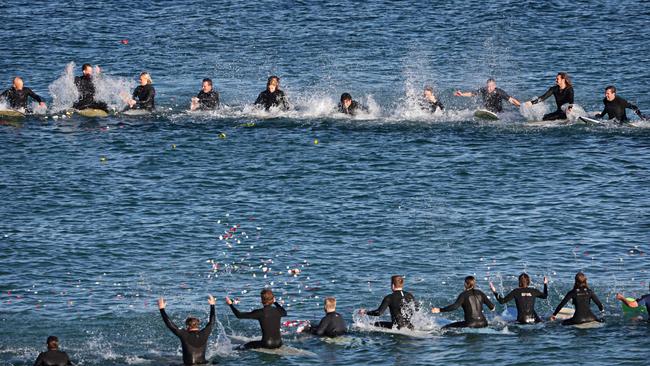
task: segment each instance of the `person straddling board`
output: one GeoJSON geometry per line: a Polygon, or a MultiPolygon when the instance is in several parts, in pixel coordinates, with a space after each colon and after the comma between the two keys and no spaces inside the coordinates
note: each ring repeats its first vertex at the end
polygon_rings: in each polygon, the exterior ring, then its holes
{"type": "Polygon", "coordinates": [[[183,360],[185,365],[205,364],[207,362],[205,357],[208,339],[215,323],[215,306],[216,302],[213,296],[209,294],[208,301],[210,308],[209,322],[203,329],[199,329],[200,322],[198,318],[188,317],[185,322],[186,324],[186,329],[179,329],[169,318],[165,311],[166,303],[162,296],[158,301],[158,306],[163,320],[166,326],[180,339],[182,348],[183,360]]]}
{"type": "Polygon", "coordinates": [[[68,356],[65,352],[59,350],[58,337],[54,336],[49,336],[46,341],[48,351],[40,353],[35,361],[34,366],[62,366],[73,365],[68,356]]]}
{"type": "Polygon", "coordinates": [[[534,307],[536,298],[545,299],[548,297],[548,281],[546,277],[544,277],[544,287],[542,292],[534,288],[530,288],[530,277],[525,273],[521,273],[518,279],[519,283],[519,287],[513,290],[504,297],[499,294],[491,281],[489,285],[495,297],[500,304],[504,304],[514,299],[517,310],[517,322],[521,324],[526,324],[542,322],[542,320],[535,311],[534,307]]]}
{"type": "Polygon", "coordinates": [[[310,333],[318,336],[335,337],[343,335],[347,332],[346,323],[340,314],[336,312],[336,299],[333,297],[327,297],[324,301],[324,309],[326,314],[317,325],[304,328],[302,332],[310,333]]]}
{"type": "Polygon", "coordinates": [[[607,115],[609,120],[615,119],[620,122],[626,122],[628,119],[625,110],[627,108],[633,110],[640,118],[644,119],[646,117],[641,112],[638,107],[630,103],[626,100],[616,95],[616,87],[611,85],[605,88],[605,96],[603,100],[604,108],[602,112],[595,115],[596,118],[601,118],[607,115]]]}
{"type": "Polygon", "coordinates": [[[387,308],[390,310],[391,320],[390,322],[383,321],[375,322],[374,326],[385,328],[395,328],[400,329],[405,327],[410,329],[414,329],[411,319],[413,315],[418,309],[418,305],[415,300],[414,296],[410,293],[403,290],[404,278],[398,275],[391,276],[391,285],[392,293],[384,297],[380,305],[376,310],[368,311],[360,308],[359,313],[377,317],[382,315],[387,308]]]}
{"type": "Polygon", "coordinates": [[[244,349],[265,348],[274,349],[282,346],[282,341],[280,329],[281,325],[281,318],[287,316],[287,312],[276,300],[271,289],[263,289],[260,294],[263,308],[254,310],[250,312],[240,312],[234,305],[233,301],[228,297],[225,298],[226,302],[230,307],[234,315],[239,319],[255,319],[259,321],[262,333],[262,340],[249,342],[243,345],[244,349]]]}
{"type": "Polygon", "coordinates": [[[562,110],[562,106],[566,104],[572,105],[574,102],[574,90],[570,76],[565,72],[560,72],[556,75],[555,86],[549,88],[546,93],[528,102],[530,105],[538,103],[545,100],[552,95],[555,97],[557,109],[553,112],[544,115],[542,119],[545,121],[567,119],[566,113],[562,110]]]}
{"type": "Polygon", "coordinates": [[[634,300],[629,300],[620,293],[616,293],[616,299],[617,299],[624,303],[629,307],[632,308],[636,308],[645,305],[648,315],[648,320],[650,323],[650,293],[642,296],[638,299],[634,300]]]}
{"type": "Polygon", "coordinates": [[[279,77],[275,76],[270,76],[267,80],[267,85],[266,89],[259,94],[254,104],[262,107],[267,111],[273,108],[278,108],[279,110],[286,111],[290,109],[290,106],[286,97],[283,91],[279,89],[280,83],[279,77]]]}
{"type": "Polygon", "coordinates": [[[28,111],[27,101],[29,97],[38,102],[40,106],[44,107],[45,103],[42,98],[32,91],[30,88],[24,87],[24,83],[21,77],[14,77],[12,87],[6,90],[0,94],[0,100],[4,100],[8,103],[10,108],[21,111],[28,111]]]}
{"type": "Polygon", "coordinates": [[[209,78],[205,78],[202,82],[202,88],[196,97],[192,98],[190,108],[192,111],[197,110],[213,110],[218,108],[220,104],[219,97],[219,93],[213,89],[213,81],[209,78]]]}
{"type": "Polygon", "coordinates": [[[338,106],[338,112],[341,113],[353,116],[355,116],[359,111],[368,112],[368,108],[362,105],[356,101],[352,99],[352,96],[348,93],[343,93],[341,96],[339,105],[338,106]]]}
{"type": "Polygon", "coordinates": [[[486,86],[480,88],[475,91],[464,92],[457,90],[454,94],[455,96],[464,97],[473,97],[480,95],[483,101],[484,108],[494,113],[498,113],[503,111],[502,101],[505,100],[516,106],[520,106],[520,102],[516,98],[512,97],[502,89],[498,88],[495,79],[489,78],[486,83],[486,86]]]}
{"type": "MultiPolygon", "coordinates": [[[[79,94],[78,100],[73,104],[73,108],[78,110],[89,109],[99,109],[108,112],[108,107],[106,103],[94,100],[96,91],[93,81],[93,67],[87,63],[82,66],[82,75],[74,77],[74,83],[79,94]]],[[[100,69],[97,65],[95,73],[100,74],[100,69]]]]}
{"type": "Polygon", "coordinates": [[[422,109],[431,113],[434,113],[439,110],[441,111],[444,110],[444,106],[434,94],[434,89],[430,86],[425,86],[422,98],[420,100],[420,106],[422,109]]]}
{"type": "Polygon", "coordinates": [[[127,101],[129,108],[134,109],[139,109],[146,110],[152,112],[155,108],[155,103],[154,101],[156,92],[153,86],[152,78],[148,72],[142,72],[139,77],[140,85],[135,88],[133,93],[132,98],[127,101]]]}
{"type": "Polygon", "coordinates": [[[596,321],[599,322],[603,322],[603,318],[597,318],[592,312],[590,308],[591,301],[593,301],[602,313],[604,311],[604,307],[594,292],[588,287],[587,278],[582,272],[578,272],[575,276],[574,286],[572,290],[568,292],[552,314],[551,320],[555,320],[557,315],[566,304],[571,300],[575,308],[574,314],[572,318],[563,320],[562,325],[573,325],[596,321]]]}
{"type": "Polygon", "coordinates": [[[464,281],[464,291],[459,295],[454,303],[443,308],[439,308],[435,307],[431,310],[434,314],[442,312],[450,312],[462,307],[464,312],[464,321],[455,322],[444,326],[443,328],[460,328],[464,327],[475,328],[480,328],[487,327],[488,323],[483,313],[482,307],[485,305],[494,312],[495,306],[482,291],[475,289],[476,281],[474,276],[467,276],[464,281]]]}

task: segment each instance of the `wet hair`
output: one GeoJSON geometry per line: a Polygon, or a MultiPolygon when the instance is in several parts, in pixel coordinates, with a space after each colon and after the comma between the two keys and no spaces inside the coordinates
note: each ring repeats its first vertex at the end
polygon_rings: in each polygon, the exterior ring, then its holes
{"type": "Polygon", "coordinates": [[[273,303],[274,299],[274,295],[271,289],[265,289],[261,291],[260,295],[261,297],[261,301],[263,305],[270,305],[273,303]]]}
{"type": "Polygon", "coordinates": [[[571,78],[568,73],[564,72],[560,72],[556,75],[559,76],[564,80],[565,80],[567,87],[572,87],[573,85],[571,79],[571,78]]]}
{"type": "Polygon", "coordinates": [[[464,281],[465,288],[468,289],[473,289],[475,286],[476,281],[474,276],[467,276],[464,281]]]}
{"type": "Polygon", "coordinates": [[[585,288],[589,289],[588,288],[587,278],[585,274],[581,272],[578,272],[575,276],[574,289],[585,288]]]}
{"type": "Polygon", "coordinates": [[[525,273],[521,273],[519,276],[518,281],[519,279],[519,287],[524,288],[529,286],[531,281],[530,280],[530,276],[525,273]]]}
{"type": "Polygon", "coordinates": [[[48,349],[57,349],[58,347],[58,341],[59,341],[58,337],[54,336],[48,336],[46,342],[48,349]]]}
{"type": "Polygon", "coordinates": [[[187,327],[191,329],[198,328],[200,323],[199,319],[198,319],[194,317],[188,317],[185,322],[187,327]]]}
{"type": "Polygon", "coordinates": [[[276,80],[279,85],[280,79],[280,78],[274,75],[270,76],[269,76],[267,80],[267,88],[270,85],[273,80],[276,80]]]}
{"type": "Polygon", "coordinates": [[[92,65],[88,63],[86,63],[82,65],[82,71],[84,71],[88,68],[92,68],[92,65]]]}
{"type": "Polygon", "coordinates": [[[613,93],[616,93],[616,87],[612,85],[610,85],[606,87],[605,90],[605,91],[609,90],[613,93]]]}
{"type": "Polygon", "coordinates": [[[398,275],[393,275],[391,278],[391,283],[394,287],[399,288],[403,287],[404,282],[404,278],[402,276],[398,275]]]}
{"type": "Polygon", "coordinates": [[[348,93],[343,93],[341,96],[341,102],[348,100],[352,100],[352,96],[348,93]]]}
{"type": "Polygon", "coordinates": [[[490,83],[492,82],[496,83],[496,80],[494,78],[491,78],[487,79],[486,83],[490,83]]]}
{"type": "Polygon", "coordinates": [[[427,86],[424,87],[424,91],[428,91],[432,93],[433,93],[433,89],[432,87],[427,85],[427,86]]]}
{"type": "Polygon", "coordinates": [[[326,297],[324,301],[324,306],[326,311],[335,311],[336,307],[336,299],[333,297],[326,297]]]}
{"type": "Polygon", "coordinates": [[[147,84],[153,84],[152,78],[151,77],[149,73],[145,71],[143,71],[140,75],[140,77],[144,76],[146,78],[147,84]]]}
{"type": "Polygon", "coordinates": [[[201,81],[204,83],[207,82],[211,87],[213,84],[212,80],[209,78],[205,78],[201,81]]]}

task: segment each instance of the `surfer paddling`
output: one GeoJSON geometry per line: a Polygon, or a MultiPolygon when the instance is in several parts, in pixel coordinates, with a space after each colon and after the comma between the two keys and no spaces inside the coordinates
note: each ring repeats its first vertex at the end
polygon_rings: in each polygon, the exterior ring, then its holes
{"type": "Polygon", "coordinates": [[[513,290],[504,297],[497,293],[496,289],[491,281],[489,285],[495,297],[500,304],[504,304],[514,299],[517,310],[517,323],[524,324],[537,323],[542,322],[542,320],[535,311],[534,307],[536,298],[545,299],[548,297],[548,279],[544,276],[544,287],[542,292],[534,288],[530,288],[530,278],[528,274],[523,273],[518,277],[519,287],[513,290]]]}
{"type": "Polygon", "coordinates": [[[486,86],[473,91],[464,92],[457,90],[453,95],[460,97],[473,97],[480,96],[482,99],[484,108],[494,113],[498,113],[503,111],[503,106],[502,101],[505,100],[518,107],[520,106],[520,102],[515,98],[511,96],[502,89],[498,88],[495,79],[491,78],[486,81],[486,86]]]}
{"type": "Polygon", "coordinates": [[[153,111],[155,107],[154,101],[156,92],[153,86],[152,78],[148,72],[142,72],[139,77],[140,85],[135,88],[132,95],[132,98],[127,101],[127,103],[131,109],[140,109],[149,111],[153,111]]]}
{"type": "Polygon", "coordinates": [[[9,107],[16,110],[25,111],[29,108],[27,106],[28,98],[31,98],[40,104],[40,106],[45,107],[45,103],[40,96],[33,92],[30,88],[24,87],[24,83],[22,77],[14,77],[12,87],[6,90],[0,94],[0,100],[3,100],[9,103],[9,107]]]}
{"type": "Polygon", "coordinates": [[[192,111],[197,110],[213,110],[218,108],[220,104],[219,97],[219,93],[213,89],[213,81],[209,78],[205,78],[202,82],[202,88],[196,97],[192,98],[190,108],[192,111]]]}
{"type": "MultiPolygon", "coordinates": [[[[82,75],[74,77],[74,83],[79,94],[78,100],[73,104],[73,108],[78,110],[89,109],[99,109],[108,112],[108,107],[106,103],[95,100],[96,89],[93,80],[93,68],[91,64],[85,63],[87,64],[82,65],[82,75]]],[[[96,66],[96,75],[101,72],[99,66],[96,66]]]]}
{"type": "Polygon", "coordinates": [[[391,276],[391,285],[392,293],[384,297],[382,302],[377,310],[368,311],[360,308],[359,313],[377,317],[382,315],[386,309],[390,310],[391,322],[383,321],[376,322],[374,326],[385,328],[395,328],[400,329],[405,327],[413,330],[413,325],[411,319],[414,312],[418,310],[418,307],[414,297],[412,294],[403,290],[404,278],[398,275],[391,276]]]}

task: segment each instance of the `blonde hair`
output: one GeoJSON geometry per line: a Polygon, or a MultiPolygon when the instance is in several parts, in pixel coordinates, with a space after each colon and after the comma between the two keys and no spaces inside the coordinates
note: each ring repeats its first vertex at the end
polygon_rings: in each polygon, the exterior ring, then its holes
{"type": "Polygon", "coordinates": [[[147,84],[153,84],[152,78],[151,77],[149,73],[145,71],[140,74],[140,77],[142,77],[144,76],[147,82],[147,84]]]}
{"type": "Polygon", "coordinates": [[[326,311],[335,311],[336,309],[336,299],[333,297],[326,297],[324,301],[324,306],[326,311]]]}

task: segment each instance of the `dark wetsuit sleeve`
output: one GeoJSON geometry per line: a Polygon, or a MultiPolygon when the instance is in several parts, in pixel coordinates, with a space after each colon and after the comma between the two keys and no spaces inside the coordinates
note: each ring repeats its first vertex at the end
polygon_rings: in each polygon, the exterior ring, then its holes
{"type": "Polygon", "coordinates": [[[260,105],[264,104],[264,102],[263,93],[260,93],[256,99],[254,103],[256,105],[260,105]]]}
{"type": "Polygon", "coordinates": [[[444,110],[444,105],[439,101],[437,103],[439,108],[441,109],[439,110],[444,110]]]}
{"type": "Polygon", "coordinates": [[[461,293],[453,304],[447,306],[440,309],[441,312],[448,312],[453,311],[457,309],[463,304],[464,298],[464,293],[461,293]]]}
{"type": "Polygon", "coordinates": [[[367,312],[367,315],[372,316],[381,316],[385,311],[388,307],[390,303],[390,296],[385,296],[379,308],[375,310],[367,312]]]}
{"type": "Polygon", "coordinates": [[[320,322],[317,327],[312,327],[311,329],[311,333],[315,335],[321,336],[325,335],[325,333],[328,327],[329,323],[329,319],[326,315],[320,322]]]}
{"type": "Polygon", "coordinates": [[[537,294],[537,297],[541,299],[546,299],[548,296],[548,288],[547,284],[544,284],[543,291],[543,293],[537,294]]]}
{"type": "Polygon", "coordinates": [[[494,310],[495,309],[495,305],[491,302],[485,293],[482,293],[482,299],[484,304],[487,305],[490,310],[494,310]]]}
{"type": "Polygon", "coordinates": [[[175,335],[179,336],[180,332],[178,327],[171,321],[165,311],[165,309],[160,309],[160,312],[162,317],[165,324],[175,335]]]}
{"type": "Polygon", "coordinates": [[[573,87],[568,87],[568,89],[567,102],[573,104],[574,102],[574,91],[573,87]]]}
{"type": "Polygon", "coordinates": [[[574,291],[570,291],[570,292],[566,294],[562,301],[560,303],[556,308],[554,312],[553,311],[553,316],[556,316],[560,311],[568,302],[568,301],[572,299],[574,294],[574,291]]]}
{"type": "Polygon", "coordinates": [[[282,100],[280,101],[282,109],[287,110],[291,109],[290,108],[290,105],[286,96],[283,91],[280,99],[282,100]]]}
{"type": "Polygon", "coordinates": [[[497,292],[493,292],[494,295],[496,299],[500,304],[504,304],[510,301],[514,298],[514,290],[510,292],[504,297],[501,297],[497,292]]]}
{"type": "Polygon", "coordinates": [[[34,364],[34,366],[44,366],[44,352],[41,352],[38,356],[34,364]]]}
{"type": "Polygon", "coordinates": [[[593,302],[597,305],[600,311],[604,311],[604,307],[600,300],[599,299],[593,291],[591,291],[591,298],[593,302]]]}
{"type": "Polygon", "coordinates": [[[8,97],[11,91],[11,89],[6,89],[8,90],[3,91],[1,95],[0,93],[0,99],[6,99],[4,100],[8,99],[8,97]]]}
{"type": "Polygon", "coordinates": [[[625,107],[632,110],[636,113],[638,114],[640,113],[639,108],[635,105],[632,104],[628,101],[626,101],[626,105],[625,107]]]}
{"type": "Polygon", "coordinates": [[[277,302],[274,303],[274,304],[276,308],[280,311],[280,316],[282,317],[286,317],[287,315],[287,311],[277,302]]]}
{"type": "Polygon", "coordinates": [[[142,94],[139,101],[137,101],[137,105],[142,108],[147,108],[151,105],[153,100],[155,96],[155,90],[152,86],[151,88],[145,88],[145,92],[143,96],[142,94]]]}
{"type": "Polygon", "coordinates": [[[553,95],[553,89],[552,87],[548,89],[547,92],[533,100],[531,102],[534,104],[538,103],[538,102],[546,100],[546,99],[552,95],[553,95]]]}
{"type": "Polygon", "coordinates": [[[509,100],[511,96],[506,92],[502,89],[497,89],[498,95],[501,99],[505,100],[509,100]]]}
{"type": "Polygon", "coordinates": [[[204,331],[206,330],[210,333],[214,325],[215,319],[215,305],[211,305],[210,308],[210,312],[209,321],[207,325],[205,326],[204,331]]]}
{"type": "Polygon", "coordinates": [[[234,315],[239,319],[258,319],[263,315],[260,309],[249,312],[241,312],[232,304],[231,303],[230,307],[234,315]]]}
{"type": "Polygon", "coordinates": [[[29,96],[39,103],[41,103],[43,102],[42,98],[35,93],[29,88],[25,88],[28,96],[29,96]]]}

